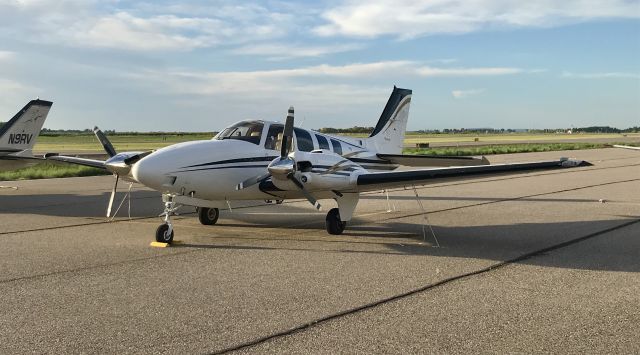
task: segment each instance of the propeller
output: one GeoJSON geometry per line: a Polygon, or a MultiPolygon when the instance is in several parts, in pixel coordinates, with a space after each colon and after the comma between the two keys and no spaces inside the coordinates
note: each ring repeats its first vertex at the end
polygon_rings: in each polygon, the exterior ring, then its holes
{"type": "Polygon", "coordinates": [[[119,175],[117,174],[115,174],[115,181],[110,197],[107,209],[107,213],[106,214],[107,218],[111,217],[111,212],[118,184],[119,179],[119,175]]]}
{"type": "Polygon", "coordinates": [[[116,155],[116,151],[111,143],[101,130],[96,126],[95,125],[93,130],[95,135],[102,145],[104,149],[110,157],[112,157],[116,155]]]}
{"type": "Polygon", "coordinates": [[[114,185],[112,189],[106,214],[107,218],[111,217],[111,212],[120,176],[127,176],[131,170],[131,166],[144,157],[152,153],[152,151],[140,152],[128,152],[118,153],[104,133],[96,126],[93,130],[96,137],[99,140],[109,157],[104,163],[107,170],[113,173],[115,177],[114,185]]]}
{"type": "Polygon", "coordinates": [[[240,190],[254,185],[271,176],[275,179],[282,180],[290,180],[302,193],[305,197],[316,209],[320,210],[321,206],[313,196],[305,188],[303,183],[296,177],[296,170],[295,151],[292,152],[293,142],[294,114],[294,108],[290,107],[287,115],[283,132],[280,155],[269,164],[268,169],[268,173],[263,175],[250,178],[242,182],[236,186],[236,190],[240,190]]]}

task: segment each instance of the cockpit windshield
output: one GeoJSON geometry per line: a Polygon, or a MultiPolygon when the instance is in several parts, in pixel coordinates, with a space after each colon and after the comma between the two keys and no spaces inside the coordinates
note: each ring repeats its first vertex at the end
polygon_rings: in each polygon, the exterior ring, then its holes
{"type": "Polygon", "coordinates": [[[250,142],[257,145],[260,144],[261,137],[264,125],[261,121],[243,121],[236,124],[225,129],[217,135],[214,139],[218,140],[231,139],[241,140],[245,141],[250,142]]]}

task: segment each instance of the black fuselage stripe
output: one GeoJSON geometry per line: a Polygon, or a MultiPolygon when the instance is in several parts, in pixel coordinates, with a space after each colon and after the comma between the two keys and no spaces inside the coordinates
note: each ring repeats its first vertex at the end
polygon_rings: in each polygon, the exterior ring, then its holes
{"type": "Polygon", "coordinates": [[[213,165],[229,164],[234,163],[251,162],[255,162],[266,161],[270,162],[278,156],[262,156],[260,157],[242,158],[225,160],[205,163],[187,166],[181,168],[181,169],[206,166],[213,165]]]}
{"type": "Polygon", "coordinates": [[[210,167],[195,169],[186,170],[178,171],[173,172],[173,173],[192,172],[196,171],[213,170],[229,169],[248,168],[267,168],[268,165],[260,164],[262,165],[237,165],[233,166],[215,167],[210,167]]]}

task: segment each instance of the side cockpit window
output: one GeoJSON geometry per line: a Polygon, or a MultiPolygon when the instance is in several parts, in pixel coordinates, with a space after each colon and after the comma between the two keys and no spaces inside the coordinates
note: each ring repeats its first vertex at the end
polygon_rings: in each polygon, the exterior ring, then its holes
{"type": "Polygon", "coordinates": [[[260,142],[264,125],[261,121],[244,121],[236,124],[225,129],[214,138],[215,140],[233,139],[246,141],[257,145],[261,143],[260,142]]]}
{"type": "Polygon", "coordinates": [[[269,127],[266,138],[265,143],[265,149],[272,150],[280,151],[282,142],[283,133],[283,129],[284,129],[283,125],[274,124],[269,127]]]}
{"type": "Polygon", "coordinates": [[[339,155],[342,155],[343,152],[342,151],[341,143],[339,141],[332,139],[331,138],[331,142],[333,147],[334,154],[335,153],[339,155]]]}
{"type": "Polygon", "coordinates": [[[315,135],[319,146],[319,149],[327,150],[331,149],[329,147],[329,144],[326,138],[323,136],[317,134],[315,135]]]}
{"type": "Polygon", "coordinates": [[[310,152],[314,149],[314,145],[310,133],[303,129],[298,128],[294,128],[294,132],[296,139],[297,145],[297,149],[301,151],[310,152]]]}

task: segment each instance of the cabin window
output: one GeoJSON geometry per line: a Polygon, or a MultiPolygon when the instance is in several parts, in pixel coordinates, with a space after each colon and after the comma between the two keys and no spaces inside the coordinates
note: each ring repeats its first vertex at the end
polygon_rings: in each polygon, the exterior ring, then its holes
{"type": "Polygon", "coordinates": [[[342,155],[342,151],[341,144],[340,142],[334,139],[331,139],[331,141],[333,148],[334,153],[339,154],[337,155],[342,155]]]}
{"type": "Polygon", "coordinates": [[[225,129],[215,137],[216,140],[233,139],[246,141],[257,145],[260,144],[261,137],[264,126],[263,122],[257,121],[244,121],[236,124],[225,129]]]}
{"type": "Polygon", "coordinates": [[[327,139],[323,136],[315,134],[317,142],[318,140],[319,149],[328,150],[330,149],[329,146],[327,139]]]}
{"type": "Polygon", "coordinates": [[[270,126],[267,134],[265,142],[265,149],[271,150],[275,150],[280,151],[282,142],[283,132],[284,126],[278,124],[274,124],[270,126]]]}
{"type": "Polygon", "coordinates": [[[298,128],[294,128],[294,132],[296,137],[297,145],[298,150],[303,151],[310,152],[314,150],[314,146],[311,135],[305,130],[298,128]]]}

